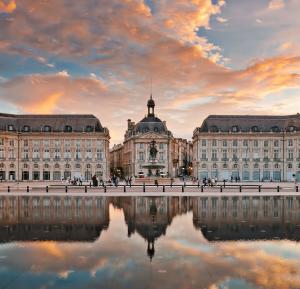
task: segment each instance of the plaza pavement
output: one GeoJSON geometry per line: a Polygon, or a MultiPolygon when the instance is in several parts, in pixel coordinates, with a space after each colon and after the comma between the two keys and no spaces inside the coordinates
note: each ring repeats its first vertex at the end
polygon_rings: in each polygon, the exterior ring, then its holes
{"type": "Polygon", "coordinates": [[[120,182],[118,187],[113,186],[99,187],[90,187],[89,182],[83,183],[83,186],[71,186],[61,182],[0,182],[0,195],[18,195],[22,194],[37,195],[42,195],[46,194],[51,195],[59,195],[63,194],[74,195],[85,195],[122,196],[160,196],[164,195],[173,196],[180,196],[187,195],[191,196],[216,195],[289,195],[300,195],[296,190],[295,184],[290,182],[283,182],[279,183],[275,182],[242,182],[236,183],[226,182],[225,188],[223,182],[219,182],[215,187],[204,187],[201,190],[201,182],[198,188],[198,184],[190,181],[183,182],[176,178],[173,183],[172,187],[168,184],[156,186],[152,185],[146,185],[145,188],[140,184],[135,186],[134,182],[132,187],[126,186],[124,182],[120,182]],[[239,191],[241,187],[243,191],[239,191]],[[29,190],[26,189],[28,185],[29,190]]]}

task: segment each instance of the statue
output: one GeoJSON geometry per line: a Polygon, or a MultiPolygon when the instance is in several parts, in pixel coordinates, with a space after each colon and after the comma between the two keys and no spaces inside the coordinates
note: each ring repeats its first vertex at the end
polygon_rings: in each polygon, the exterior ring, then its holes
{"type": "Polygon", "coordinates": [[[156,146],[156,142],[153,140],[150,145],[150,157],[153,161],[154,160],[156,159],[157,151],[156,146]]]}

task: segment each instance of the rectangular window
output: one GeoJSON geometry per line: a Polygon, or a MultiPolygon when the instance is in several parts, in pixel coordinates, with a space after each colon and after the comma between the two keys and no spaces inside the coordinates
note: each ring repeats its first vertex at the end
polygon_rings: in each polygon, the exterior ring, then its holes
{"type": "Polygon", "coordinates": [[[26,147],[30,144],[29,143],[28,140],[23,140],[23,146],[26,147]]]}
{"type": "Polygon", "coordinates": [[[254,140],[253,142],[253,146],[256,147],[258,147],[258,140],[254,140]]]}
{"type": "Polygon", "coordinates": [[[279,141],[278,140],[274,140],[274,147],[279,147],[279,141]]]}
{"type": "Polygon", "coordinates": [[[103,153],[102,149],[97,149],[97,156],[96,154],[97,160],[98,160],[102,161],[103,159],[103,153]]]}
{"type": "Polygon", "coordinates": [[[227,147],[227,140],[223,140],[223,147],[227,147]]]}
{"type": "Polygon", "coordinates": [[[205,160],[206,158],[206,150],[204,150],[206,149],[202,150],[201,155],[202,160],[205,160]]]}
{"type": "Polygon", "coordinates": [[[293,141],[294,140],[290,139],[288,141],[288,146],[293,146],[293,141]]]}
{"type": "Polygon", "coordinates": [[[139,152],[139,161],[144,161],[144,152],[139,152]]]}
{"type": "Polygon", "coordinates": [[[9,140],[9,144],[10,146],[14,146],[14,140],[9,140]]]}
{"type": "Polygon", "coordinates": [[[288,153],[288,159],[291,160],[293,159],[293,150],[290,150],[289,148],[288,153]]]}
{"type": "Polygon", "coordinates": [[[246,147],[248,147],[248,140],[244,140],[243,142],[243,146],[246,147]]]}
{"type": "Polygon", "coordinates": [[[264,143],[264,147],[268,147],[269,143],[268,140],[265,140],[264,143]]]}
{"type": "Polygon", "coordinates": [[[4,144],[4,139],[2,138],[0,138],[0,145],[3,146],[4,144]]]}
{"type": "Polygon", "coordinates": [[[4,152],[4,148],[0,148],[0,159],[3,159],[5,156],[4,152]]]}
{"type": "Polygon", "coordinates": [[[233,140],[233,147],[237,147],[238,145],[238,140],[233,140]]]}
{"type": "Polygon", "coordinates": [[[90,148],[88,149],[86,149],[86,158],[88,159],[92,159],[92,149],[90,148]]]}
{"type": "Polygon", "coordinates": [[[218,150],[214,149],[212,151],[212,159],[215,160],[217,159],[217,151],[218,150]]]}
{"type": "Polygon", "coordinates": [[[23,152],[23,159],[27,160],[28,158],[29,160],[29,150],[28,149],[24,149],[23,152]]]}
{"type": "Polygon", "coordinates": [[[139,149],[144,149],[144,144],[142,143],[139,144],[139,149]]]}
{"type": "Polygon", "coordinates": [[[165,153],[161,152],[159,154],[159,160],[162,161],[164,160],[164,154],[165,153]]]}
{"type": "Polygon", "coordinates": [[[278,159],[277,160],[279,159],[279,150],[278,149],[274,149],[274,159],[278,159]]]}
{"type": "Polygon", "coordinates": [[[206,140],[204,138],[202,141],[202,146],[206,146],[206,140]]]}
{"type": "Polygon", "coordinates": [[[162,143],[159,144],[159,149],[164,149],[164,144],[162,143]]]}
{"type": "Polygon", "coordinates": [[[212,141],[212,146],[215,146],[213,147],[217,146],[217,141],[218,140],[214,139],[212,141]]]}

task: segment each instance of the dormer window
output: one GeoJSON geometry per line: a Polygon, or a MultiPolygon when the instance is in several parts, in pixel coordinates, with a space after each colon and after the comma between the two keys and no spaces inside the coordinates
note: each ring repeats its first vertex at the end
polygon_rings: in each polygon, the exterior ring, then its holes
{"type": "Polygon", "coordinates": [[[210,130],[212,131],[210,132],[218,132],[219,130],[217,126],[213,125],[210,130]]]}
{"type": "Polygon", "coordinates": [[[86,126],[86,127],[85,131],[88,132],[93,132],[93,127],[91,126],[86,126]]]}
{"type": "Polygon", "coordinates": [[[43,131],[46,132],[51,132],[51,127],[48,125],[44,126],[44,127],[43,131]]]}
{"type": "Polygon", "coordinates": [[[64,132],[72,132],[72,127],[68,125],[66,127],[65,125],[64,132]]]}
{"type": "Polygon", "coordinates": [[[288,128],[288,132],[294,132],[295,131],[295,127],[293,126],[289,126],[288,128]]]}
{"type": "Polygon", "coordinates": [[[258,132],[259,130],[258,126],[253,126],[251,129],[252,132],[258,132]]]}
{"type": "Polygon", "coordinates": [[[8,125],[8,131],[14,131],[14,126],[12,125],[8,125]]]}
{"type": "Polygon", "coordinates": [[[26,124],[23,128],[23,132],[29,132],[30,131],[30,127],[27,125],[26,124]]]}
{"type": "Polygon", "coordinates": [[[238,132],[239,130],[238,126],[233,126],[232,128],[232,132],[238,132]]]}
{"type": "Polygon", "coordinates": [[[271,132],[280,132],[280,130],[278,126],[273,126],[271,130],[273,131],[271,132]]]}

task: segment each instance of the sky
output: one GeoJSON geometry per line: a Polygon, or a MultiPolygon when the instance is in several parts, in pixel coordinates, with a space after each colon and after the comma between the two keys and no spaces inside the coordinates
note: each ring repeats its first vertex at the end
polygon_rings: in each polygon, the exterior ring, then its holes
{"type": "Polygon", "coordinates": [[[191,139],[193,131],[210,114],[293,114],[299,112],[300,72],[300,0],[294,0],[156,0],[93,0],[85,1],[63,0],[0,0],[0,113],[92,113],[110,130],[111,144],[122,142],[129,118],[136,122],[142,119],[146,113],[146,104],[151,92],[156,103],[156,115],[166,122],[174,136],[191,139]]]}

